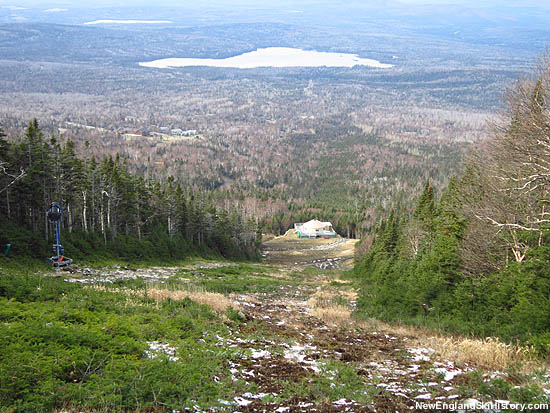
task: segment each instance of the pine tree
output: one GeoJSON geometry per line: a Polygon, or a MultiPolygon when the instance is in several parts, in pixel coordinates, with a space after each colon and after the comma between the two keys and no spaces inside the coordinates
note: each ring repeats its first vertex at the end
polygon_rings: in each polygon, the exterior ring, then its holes
{"type": "Polygon", "coordinates": [[[73,229],[74,221],[74,217],[81,214],[79,209],[82,209],[81,198],[81,193],[85,187],[85,176],[84,165],[82,161],[76,157],[74,143],[69,139],[61,150],[59,159],[60,169],[59,173],[60,187],[60,199],[66,212],[66,224],[70,233],[73,229]]]}
{"type": "Polygon", "coordinates": [[[428,232],[432,232],[434,228],[433,227],[433,223],[435,212],[435,199],[434,190],[430,182],[427,178],[423,193],[419,199],[417,206],[413,214],[413,217],[422,224],[424,230],[428,232]]]}
{"type": "Polygon", "coordinates": [[[390,212],[388,217],[384,224],[380,230],[380,234],[378,242],[378,250],[383,253],[388,257],[396,256],[396,249],[400,232],[399,218],[395,216],[393,208],[390,212]]]}
{"type": "Polygon", "coordinates": [[[45,214],[46,209],[51,201],[51,194],[52,189],[51,180],[53,174],[51,158],[52,157],[50,145],[44,141],[42,133],[38,127],[37,119],[33,119],[28,126],[22,143],[15,148],[15,163],[19,165],[27,172],[25,177],[18,182],[16,190],[17,196],[11,200],[21,206],[17,209],[18,217],[18,221],[28,225],[36,231],[42,226],[44,237],[48,236],[48,223],[45,214]]]}

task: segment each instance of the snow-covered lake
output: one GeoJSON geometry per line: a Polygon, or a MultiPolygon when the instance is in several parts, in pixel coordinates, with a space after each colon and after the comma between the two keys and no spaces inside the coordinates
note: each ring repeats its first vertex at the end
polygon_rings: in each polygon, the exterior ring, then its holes
{"type": "Polygon", "coordinates": [[[379,68],[390,68],[394,65],[381,63],[377,60],[362,58],[355,54],[308,51],[294,48],[278,47],[260,48],[259,49],[236,56],[223,59],[177,58],[169,58],[156,60],[149,62],[140,62],[139,65],[144,67],[159,68],[185,67],[192,66],[202,66],[246,69],[262,67],[341,67],[352,67],[358,65],[379,68]]]}
{"type": "Polygon", "coordinates": [[[172,24],[173,22],[172,21],[164,20],[94,20],[96,21],[92,21],[84,23],[84,25],[110,24],[172,24]]]}

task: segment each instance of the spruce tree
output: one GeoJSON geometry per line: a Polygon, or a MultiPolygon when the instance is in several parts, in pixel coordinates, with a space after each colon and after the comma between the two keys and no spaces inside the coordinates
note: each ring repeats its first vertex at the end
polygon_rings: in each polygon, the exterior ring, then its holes
{"type": "Polygon", "coordinates": [[[419,199],[417,206],[412,216],[422,224],[425,231],[432,232],[433,230],[433,223],[435,212],[435,208],[434,189],[430,183],[429,179],[427,179],[423,192],[419,199]]]}

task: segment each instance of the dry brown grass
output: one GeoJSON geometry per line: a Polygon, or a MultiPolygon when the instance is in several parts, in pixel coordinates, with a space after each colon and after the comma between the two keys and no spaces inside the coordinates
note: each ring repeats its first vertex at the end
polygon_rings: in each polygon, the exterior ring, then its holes
{"type": "Polygon", "coordinates": [[[351,320],[351,314],[348,308],[337,304],[333,304],[326,307],[316,307],[312,308],[310,314],[321,319],[327,324],[336,325],[345,320],[351,320]]]}
{"type": "Polygon", "coordinates": [[[530,370],[538,365],[540,368],[540,363],[534,360],[534,352],[530,348],[504,343],[497,338],[473,339],[468,338],[442,337],[435,337],[431,345],[442,358],[452,360],[458,363],[473,362],[477,365],[492,369],[504,369],[518,363],[522,364],[524,369],[530,370]]]}
{"type": "Polygon", "coordinates": [[[510,367],[520,365],[522,373],[531,373],[542,368],[549,369],[548,363],[536,358],[534,351],[530,348],[504,343],[497,338],[491,338],[480,339],[438,334],[419,328],[403,325],[392,325],[373,319],[358,323],[363,328],[374,330],[401,337],[408,337],[410,345],[433,348],[440,360],[450,360],[458,364],[468,363],[483,368],[494,370],[504,370],[510,367]]]}
{"type": "Polygon", "coordinates": [[[125,306],[135,306],[150,307],[155,305],[153,304],[149,304],[142,301],[141,298],[143,296],[142,291],[131,290],[123,288],[115,288],[108,286],[96,284],[92,284],[85,287],[88,288],[97,290],[123,294],[126,296],[125,306]]]}
{"type": "MultiPolygon", "coordinates": [[[[420,328],[399,324],[388,324],[372,318],[367,321],[356,322],[356,325],[369,330],[373,330],[400,337],[408,337],[410,345],[415,346],[433,348],[436,352],[437,356],[443,360],[450,360],[458,364],[468,363],[483,368],[494,370],[502,370],[520,364],[523,373],[530,373],[542,367],[548,369],[550,366],[535,357],[534,351],[530,348],[504,343],[497,338],[491,338],[479,339],[439,334],[420,328]]],[[[320,318],[328,324],[349,323],[352,318],[350,308],[334,303],[339,296],[351,301],[357,299],[357,292],[352,289],[336,289],[329,286],[330,281],[344,282],[336,278],[327,278],[320,289],[308,300],[308,306],[312,309],[311,314],[320,318]]]]}
{"type": "Polygon", "coordinates": [[[353,300],[356,296],[356,292],[352,290],[337,290],[328,288],[330,289],[319,290],[310,297],[307,303],[311,309],[310,314],[321,319],[328,324],[337,325],[343,321],[349,322],[351,319],[351,309],[347,306],[334,302],[339,298],[344,298],[348,300],[353,300]]]}
{"type": "Polygon", "coordinates": [[[421,335],[423,337],[429,335],[426,331],[413,327],[405,325],[399,324],[388,324],[376,319],[371,318],[365,321],[359,321],[357,325],[366,330],[376,331],[394,335],[396,336],[412,338],[415,340],[419,340],[421,335]]]}
{"type": "Polygon", "coordinates": [[[225,312],[229,306],[238,307],[236,304],[222,294],[210,292],[198,289],[193,291],[175,290],[153,288],[146,291],[147,296],[158,301],[163,301],[168,299],[177,300],[181,300],[188,298],[194,301],[208,306],[217,312],[221,313],[225,313],[225,312]]]}
{"type": "Polygon", "coordinates": [[[176,300],[181,300],[188,298],[198,303],[203,304],[208,306],[218,313],[225,313],[228,306],[239,309],[239,306],[228,298],[221,294],[210,292],[200,288],[194,288],[191,290],[173,290],[157,288],[152,288],[145,290],[133,290],[117,288],[107,288],[101,285],[90,285],[88,288],[125,294],[127,296],[126,305],[143,305],[143,303],[133,298],[137,296],[141,297],[145,296],[156,300],[157,304],[162,301],[169,299],[176,300]]]}
{"type": "MultiPolygon", "coordinates": [[[[341,280],[338,275],[331,277],[325,277],[318,282],[323,287],[334,282],[339,284],[348,286],[352,284],[352,280],[341,280]]],[[[338,292],[334,291],[332,294],[336,294],[345,295],[347,298],[354,299],[357,297],[357,292],[353,289],[349,289],[345,290],[338,290],[338,292]]],[[[334,289],[332,286],[327,287],[334,289]]]]}
{"type": "Polygon", "coordinates": [[[280,271],[271,271],[269,274],[270,277],[274,278],[283,279],[287,279],[290,277],[289,273],[292,272],[288,269],[286,268],[282,268],[278,270],[280,271]]]}

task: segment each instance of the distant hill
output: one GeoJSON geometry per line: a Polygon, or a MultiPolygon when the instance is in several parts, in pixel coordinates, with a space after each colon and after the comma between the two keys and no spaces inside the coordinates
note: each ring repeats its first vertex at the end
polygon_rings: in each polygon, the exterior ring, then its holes
{"type": "Polygon", "coordinates": [[[499,15],[474,15],[467,9],[410,9],[394,5],[386,9],[366,9],[357,2],[338,10],[329,4],[319,7],[305,7],[291,10],[278,4],[261,9],[236,7],[223,18],[219,8],[168,11],[164,9],[87,9],[76,25],[76,11],[44,13],[43,9],[14,10],[0,9],[0,21],[10,21],[18,12],[30,22],[0,24],[0,125],[15,139],[33,116],[55,139],[75,141],[77,151],[83,151],[85,140],[91,143],[87,156],[120,155],[135,173],[162,179],[173,175],[189,184],[217,191],[219,205],[229,202],[244,207],[248,215],[264,220],[270,231],[283,231],[303,214],[308,219],[312,211],[322,211],[343,234],[373,221],[380,211],[394,204],[406,209],[428,176],[440,188],[456,170],[469,145],[486,137],[486,122],[499,107],[504,89],[529,68],[545,30],[537,18],[530,29],[524,24],[530,13],[524,13],[511,24],[499,15]],[[351,68],[271,68],[249,69],[202,68],[156,69],[138,67],[138,62],[174,57],[223,58],[270,46],[348,53],[393,64],[391,70],[359,66],[351,68]],[[169,129],[197,130],[201,140],[164,140],[152,138],[169,129]],[[87,21],[104,19],[171,20],[171,24],[114,24],[82,25],[87,21]],[[33,23],[45,14],[51,17],[33,23]]]}

